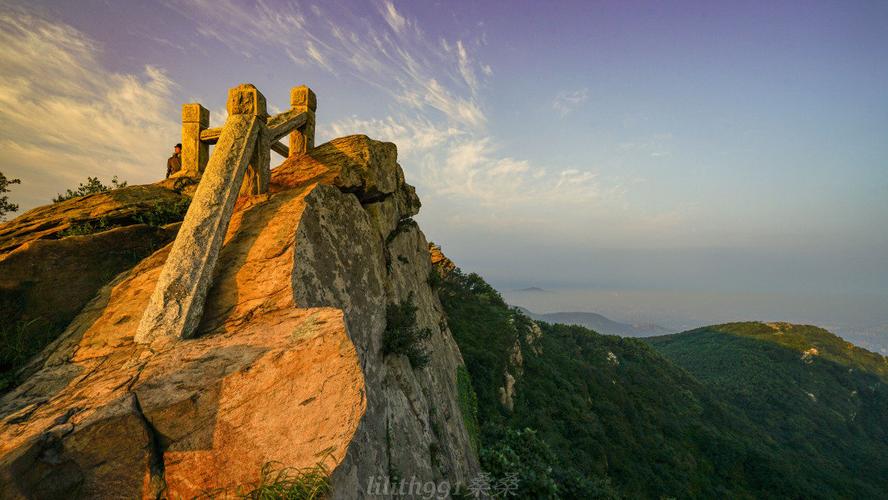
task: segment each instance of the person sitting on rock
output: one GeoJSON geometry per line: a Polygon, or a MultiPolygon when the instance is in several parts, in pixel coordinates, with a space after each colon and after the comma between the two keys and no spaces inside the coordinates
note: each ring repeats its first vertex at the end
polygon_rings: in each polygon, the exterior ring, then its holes
{"type": "Polygon", "coordinates": [[[168,159],[167,166],[166,178],[168,178],[172,175],[181,170],[181,157],[180,159],[182,145],[177,143],[174,147],[174,152],[172,156],[168,159]]]}

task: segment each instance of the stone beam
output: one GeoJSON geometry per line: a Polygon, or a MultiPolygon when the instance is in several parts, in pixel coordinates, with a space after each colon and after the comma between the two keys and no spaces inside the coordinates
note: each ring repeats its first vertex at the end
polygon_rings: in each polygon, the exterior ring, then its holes
{"type": "MultiPolygon", "coordinates": [[[[285,112],[269,117],[267,123],[268,128],[271,136],[270,141],[277,141],[283,137],[302,127],[307,123],[309,116],[307,112],[295,110],[290,110],[285,112]]],[[[208,144],[216,144],[221,133],[221,127],[203,129],[200,133],[200,140],[208,144]]]]}
{"type": "Polygon", "coordinates": [[[227,103],[229,115],[176,239],[171,249],[135,336],[135,342],[149,343],[159,339],[187,338],[193,335],[201,319],[207,293],[212,283],[213,273],[249,162],[257,160],[254,152],[258,136],[265,126],[265,99],[254,86],[247,84],[230,89],[227,103]]]}
{"type": "Polygon", "coordinates": [[[304,112],[308,115],[304,125],[291,133],[290,138],[290,146],[289,150],[291,157],[302,154],[314,147],[315,128],[317,101],[315,94],[311,89],[305,86],[299,86],[291,89],[291,110],[298,112],[304,112]]]}
{"type": "Polygon", "coordinates": [[[268,127],[271,134],[271,140],[276,141],[289,134],[295,130],[305,125],[308,119],[308,113],[301,111],[291,109],[290,111],[283,112],[268,119],[268,127]]]}
{"type": "Polygon", "coordinates": [[[211,128],[204,130],[200,133],[200,140],[209,144],[215,144],[221,134],[222,128],[218,127],[216,128],[211,128]]]}
{"type": "Polygon", "coordinates": [[[183,175],[191,177],[196,177],[202,174],[209,159],[209,145],[201,140],[202,134],[209,125],[209,111],[198,103],[183,104],[182,111],[182,140],[181,163],[183,175]]]}
{"type": "Polygon", "coordinates": [[[275,142],[271,142],[270,149],[285,158],[289,157],[289,148],[282,143],[278,141],[273,141],[275,142]]]}

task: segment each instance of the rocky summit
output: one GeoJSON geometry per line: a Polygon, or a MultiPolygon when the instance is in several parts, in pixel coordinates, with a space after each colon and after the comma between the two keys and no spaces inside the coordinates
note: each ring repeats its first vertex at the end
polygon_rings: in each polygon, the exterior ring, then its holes
{"type": "Polygon", "coordinates": [[[457,380],[463,362],[429,278],[433,274],[428,243],[412,217],[421,205],[398,164],[396,145],[349,135],[291,157],[272,171],[267,194],[239,197],[217,262],[197,333],[188,339],[160,337],[154,342],[134,342],[134,336],[160,276],[179,226],[173,217],[158,217],[157,205],[185,202],[193,191],[171,181],[77,198],[33,210],[0,227],[0,297],[19,322],[51,317],[31,333],[53,341],[11,375],[0,401],[0,498],[68,498],[72,495],[107,498],[188,498],[256,483],[265,464],[275,463],[294,468],[320,466],[328,472],[334,498],[367,497],[367,479],[381,474],[463,484],[479,472],[476,448],[465,427],[457,380]],[[415,315],[415,328],[426,332],[427,365],[417,369],[406,355],[385,354],[384,339],[391,314],[406,305],[415,315]]]}

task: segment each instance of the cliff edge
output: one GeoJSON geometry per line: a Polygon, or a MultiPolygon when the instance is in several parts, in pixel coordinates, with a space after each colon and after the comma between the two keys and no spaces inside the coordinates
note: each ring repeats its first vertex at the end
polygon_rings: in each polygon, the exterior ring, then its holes
{"type": "MultiPolygon", "coordinates": [[[[134,334],[171,246],[162,247],[106,283],[56,339],[21,371],[23,381],[0,399],[0,498],[81,496],[111,498],[191,497],[256,483],[263,465],[273,462],[297,469],[322,464],[330,471],[333,498],[368,497],[367,483],[406,478],[465,483],[479,471],[473,438],[466,432],[456,377],[463,360],[444,319],[442,306],[428,279],[432,270],[426,239],[413,219],[421,204],[397,163],[396,146],[355,135],[330,141],[273,169],[269,194],[240,199],[221,253],[197,337],[158,345],[133,343],[134,334]],[[431,332],[421,344],[429,359],[424,367],[413,367],[407,356],[382,352],[392,311],[415,306],[415,330],[431,332]]],[[[76,246],[74,236],[54,239],[76,246]]]]}

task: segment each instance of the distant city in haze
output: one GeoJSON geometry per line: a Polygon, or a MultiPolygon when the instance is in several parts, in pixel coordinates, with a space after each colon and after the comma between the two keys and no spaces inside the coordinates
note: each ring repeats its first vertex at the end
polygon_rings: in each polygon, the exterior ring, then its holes
{"type": "Polygon", "coordinates": [[[509,301],[538,312],[590,311],[621,321],[646,321],[676,330],[714,322],[761,319],[813,323],[844,333],[877,331],[888,322],[888,2],[679,2],[557,2],[356,2],[268,1],[253,5],[233,0],[140,2],[12,0],[0,12],[0,98],[4,111],[0,124],[2,172],[23,182],[14,186],[9,198],[27,211],[91,176],[146,184],[162,178],[171,147],[180,140],[180,104],[199,101],[210,109],[212,124],[223,123],[226,88],[249,80],[264,91],[270,103],[284,103],[292,86],[307,83],[319,93],[318,141],[357,132],[397,143],[400,163],[424,202],[418,218],[427,236],[464,270],[478,272],[505,293],[509,301]],[[533,286],[551,293],[511,291],[533,286]]]}

